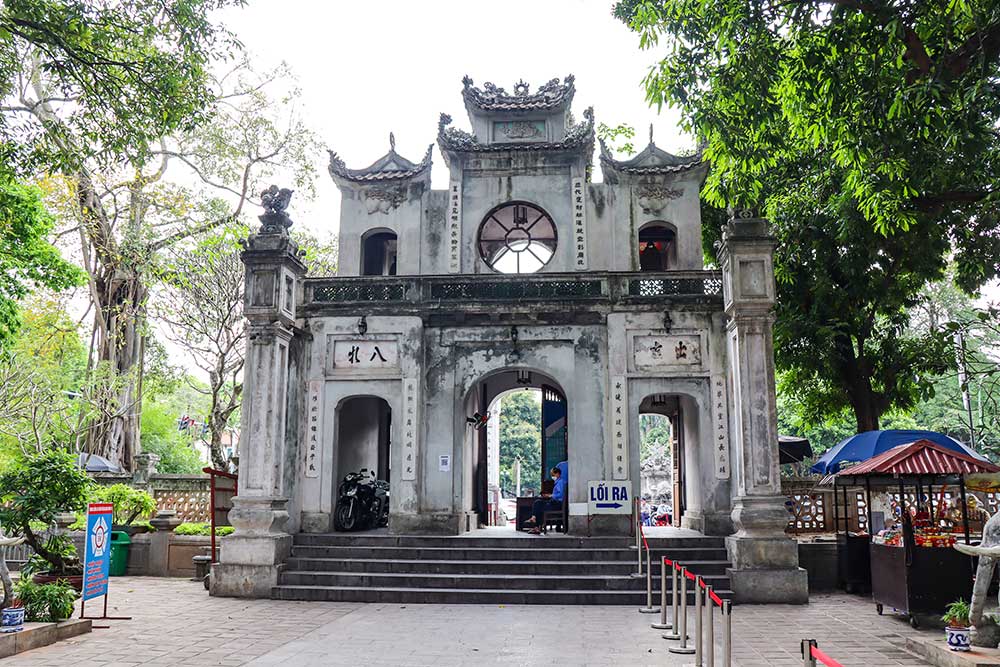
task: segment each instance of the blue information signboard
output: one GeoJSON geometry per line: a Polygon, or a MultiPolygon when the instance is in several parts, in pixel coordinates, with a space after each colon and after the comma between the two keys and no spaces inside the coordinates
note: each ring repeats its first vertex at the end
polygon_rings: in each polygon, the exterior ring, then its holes
{"type": "Polygon", "coordinates": [[[113,503],[90,503],[88,507],[82,600],[85,600],[107,595],[110,564],[111,538],[111,531],[113,512],[113,503]]]}

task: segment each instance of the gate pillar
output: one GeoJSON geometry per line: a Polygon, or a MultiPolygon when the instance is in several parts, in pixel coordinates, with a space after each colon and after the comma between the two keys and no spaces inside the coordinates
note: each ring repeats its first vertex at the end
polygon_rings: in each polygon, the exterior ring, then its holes
{"type": "Polygon", "coordinates": [[[728,554],[733,566],[729,572],[735,598],[739,602],[765,603],[769,602],[804,603],[808,601],[807,572],[798,565],[797,543],[784,534],[788,519],[780,487],[773,342],[775,291],[773,256],[776,241],[769,232],[767,221],[741,209],[734,213],[724,230],[720,259],[722,263],[724,299],[727,322],[727,353],[729,378],[733,393],[732,435],[731,440],[734,481],[732,518],[737,532],[726,540],[728,554]]]}
{"type": "Polygon", "coordinates": [[[289,199],[272,192],[264,195],[265,214],[259,217],[263,223],[258,233],[248,237],[241,257],[245,266],[244,314],[249,319],[241,412],[241,436],[239,444],[239,486],[229,517],[235,533],[221,539],[219,562],[212,565],[210,590],[212,595],[243,597],[269,597],[272,586],[276,585],[279,566],[290,554],[292,538],[285,528],[289,518],[288,503],[295,491],[294,482],[298,475],[296,406],[298,402],[298,343],[295,325],[296,305],[301,297],[302,280],[306,269],[288,232],[291,222],[284,211],[289,199]]]}

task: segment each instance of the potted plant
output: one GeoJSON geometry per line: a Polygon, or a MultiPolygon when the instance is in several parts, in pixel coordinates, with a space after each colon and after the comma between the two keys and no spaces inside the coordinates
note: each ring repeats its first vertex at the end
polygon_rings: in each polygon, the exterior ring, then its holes
{"type": "Polygon", "coordinates": [[[2,622],[0,622],[0,632],[5,633],[17,632],[23,629],[25,617],[25,609],[20,599],[12,599],[10,605],[2,609],[2,622]]]}
{"type": "Polygon", "coordinates": [[[26,564],[27,572],[22,568],[22,580],[30,573],[36,583],[44,583],[64,578],[79,591],[82,587],[82,566],[74,545],[68,535],[56,534],[46,537],[38,533],[38,527],[51,525],[57,514],[65,511],[78,512],[85,507],[91,484],[86,474],[77,465],[74,457],[66,452],[51,450],[29,456],[0,474],[0,523],[11,536],[24,539],[34,552],[26,564]]]}
{"type": "Polygon", "coordinates": [[[970,636],[970,608],[968,603],[961,599],[949,604],[942,619],[947,624],[946,635],[948,646],[953,651],[969,651],[971,647],[970,636]]]}
{"type": "Polygon", "coordinates": [[[69,619],[73,612],[75,600],[79,597],[77,590],[65,580],[42,584],[37,584],[29,578],[19,580],[16,588],[18,597],[23,603],[26,620],[30,622],[57,622],[69,619]]]}

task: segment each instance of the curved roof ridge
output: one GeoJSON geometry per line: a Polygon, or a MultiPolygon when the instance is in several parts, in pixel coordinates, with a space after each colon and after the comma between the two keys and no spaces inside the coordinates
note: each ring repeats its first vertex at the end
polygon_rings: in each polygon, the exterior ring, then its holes
{"type": "Polygon", "coordinates": [[[467,75],[463,77],[463,97],[466,103],[484,111],[517,111],[552,110],[571,103],[575,92],[575,76],[569,73],[561,83],[558,78],[553,78],[538,88],[537,92],[531,93],[529,85],[523,79],[514,84],[513,93],[508,93],[505,89],[490,82],[485,82],[482,88],[475,87],[472,79],[467,75]]]}
{"type": "Polygon", "coordinates": [[[701,149],[689,156],[681,156],[670,153],[656,146],[652,139],[642,151],[635,156],[627,160],[617,160],[602,138],[600,141],[600,159],[602,166],[618,172],[640,174],[658,174],[684,171],[704,164],[705,160],[701,149]]]}
{"type": "Polygon", "coordinates": [[[394,137],[390,133],[390,150],[384,155],[367,167],[360,169],[349,169],[343,159],[334,151],[328,151],[330,155],[329,171],[332,177],[354,182],[362,182],[396,180],[408,179],[418,175],[429,169],[432,163],[433,144],[429,145],[420,163],[413,163],[396,152],[394,137]]]}
{"type": "Polygon", "coordinates": [[[593,107],[589,107],[583,112],[584,120],[569,127],[564,138],[560,141],[550,142],[507,142],[488,144],[481,144],[473,134],[450,126],[453,120],[451,116],[445,113],[440,113],[438,128],[438,143],[442,150],[457,152],[494,152],[514,150],[563,150],[586,146],[592,146],[594,138],[594,118],[593,107]]]}

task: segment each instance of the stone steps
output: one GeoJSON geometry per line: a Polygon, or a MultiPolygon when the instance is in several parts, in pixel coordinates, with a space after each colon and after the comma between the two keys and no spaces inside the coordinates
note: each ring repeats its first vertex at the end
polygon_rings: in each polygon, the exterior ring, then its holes
{"type": "MultiPolygon", "coordinates": [[[[645,591],[645,578],[622,575],[583,575],[579,574],[543,575],[519,573],[513,574],[499,574],[492,572],[477,574],[431,573],[374,573],[294,571],[283,571],[281,579],[283,585],[338,587],[355,587],[394,588],[403,586],[429,589],[434,588],[460,589],[551,590],[571,589],[587,590],[645,591]]],[[[706,576],[706,583],[716,587],[728,588],[728,576],[706,576]]],[[[658,582],[653,586],[658,595],[659,587],[658,582]]]]}
{"type": "MultiPolygon", "coordinates": [[[[421,588],[401,587],[394,588],[279,585],[272,589],[273,599],[317,601],[400,603],[409,604],[492,604],[585,605],[628,605],[645,606],[645,592],[594,590],[526,590],[421,588]]],[[[716,592],[722,599],[730,599],[732,594],[730,590],[720,590],[716,592]]],[[[694,605],[693,592],[688,594],[688,603],[694,605]]]]}
{"type": "MultiPolygon", "coordinates": [[[[422,559],[437,560],[511,560],[515,561],[538,560],[577,560],[585,553],[589,561],[623,561],[636,562],[636,550],[625,548],[597,548],[593,549],[540,547],[530,548],[472,547],[402,547],[380,546],[305,546],[293,545],[292,552],[293,557],[386,558],[410,560],[422,559]]],[[[719,554],[726,554],[724,549],[709,547],[676,547],[665,549],[651,549],[653,562],[662,554],[681,562],[711,560],[718,560],[719,554]]]]}
{"type": "MultiPolygon", "coordinates": [[[[271,595],[276,599],[411,603],[547,604],[562,605],[605,604],[645,605],[646,578],[632,576],[637,567],[637,553],[630,538],[612,537],[591,538],[551,535],[543,538],[479,536],[402,536],[371,534],[298,534],[294,539],[291,556],[284,565],[271,595]]],[[[662,555],[684,563],[707,580],[722,597],[731,597],[724,539],[711,537],[669,537],[650,540],[656,600],[659,596],[659,560],[662,555]]]]}
{"type": "MultiPolygon", "coordinates": [[[[328,571],[380,573],[438,573],[475,574],[486,572],[498,574],[563,575],[570,573],[589,575],[597,574],[626,576],[636,571],[637,567],[633,553],[633,559],[627,561],[547,560],[514,561],[510,560],[447,560],[355,558],[292,557],[286,563],[286,570],[320,572],[328,571]]],[[[684,563],[701,575],[725,575],[728,562],[721,560],[691,560],[684,563]]],[[[654,575],[658,576],[657,564],[654,559],[654,575]]]]}

